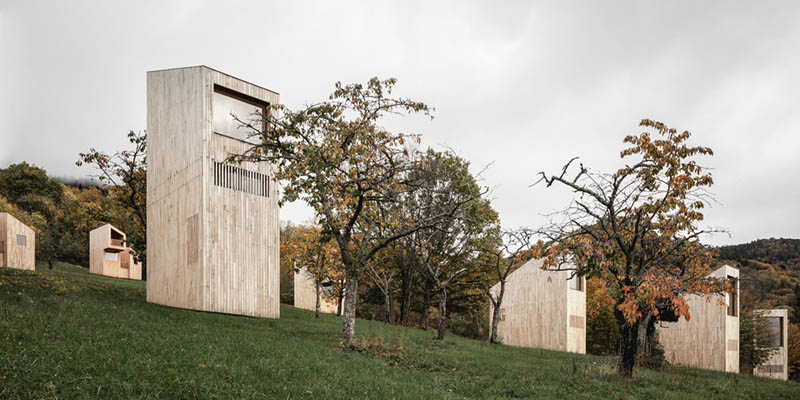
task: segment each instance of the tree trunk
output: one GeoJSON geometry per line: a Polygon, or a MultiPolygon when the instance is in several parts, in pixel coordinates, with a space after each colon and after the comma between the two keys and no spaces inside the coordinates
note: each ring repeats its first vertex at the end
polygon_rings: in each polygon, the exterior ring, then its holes
{"type": "Polygon", "coordinates": [[[639,366],[643,366],[650,353],[650,341],[648,335],[648,328],[652,317],[652,313],[648,313],[640,319],[638,323],[638,330],[637,335],[638,345],[636,363],[639,366]]]}
{"type": "Polygon", "coordinates": [[[446,321],[446,307],[447,295],[446,288],[442,288],[439,294],[439,308],[438,306],[439,315],[437,331],[437,340],[444,340],[445,335],[446,321]]]}
{"type": "Polygon", "coordinates": [[[337,295],[337,310],[336,315],[338,316],[342,316],[342,309],[344,294],[344,290],[339,290],[338,294],[337,295]]]}
{"type": "Polygon", "coordinates": [[[320,311],[321,307],[320,290],[320,284],[319,280],[315,280],[316,303],[315,312],[315,318],[319,318],[320,311]]]}
{"type": "Polygon", "coordinates": [[[412,295],[413,292],[410,284],[405,285],[401,294],[401,303],[400,318],[402,326],[408,326],[411,311],[412,295]]]}
{"type": "Polygon", "coordinates": [[[392,305],[391,290],[387,287],[384,294],[385,316],[385,322],[388,324],[393,324],[392,305]]]}
{"type": "Polygon", "coordinates": [[[400,315],[400,323],[404,326],[408,326],[411,308],[413,289],[413,275],[409,272],[404,272],[401,283],[400,315]]]}
{"type": "Polygon", "coordinates": [[[358,287],[358,272],[351,268],[346,271],[346,282],[344,308],[342,319],[342,335],[341,339],[344,346],[349,346],[354,336],[355,318],[356,299],[358,287]]]}
{"type": "Polygon", "coordinates": [[[621,339],[620,343],[618,373],[623,377],[628,378],[632,377],[633,370],[636,362],[636,357],[638,349],[638,335],[639,331],[638,323],[631,324],[625,321],[620,328],[621,339]]]}
{"type": "Polygon", "coordinates": [[[424,298],[423,307],[421,315],[420,328],[427,331],[428,327],[429,311],[431,304],[431,284],[429,280],[426,280],[425,284],[424,293],[424,298]]]}
{"type": "Polygon", "coordinates": [[[500,311],[504,294],[504,286],[505,282],[501,280],[499,292],[494,302],[494,306],[492,315],[492,319],[490,331],[490,343],[500,343],[498,339],[498,328],[500,315],[500,311]]]}

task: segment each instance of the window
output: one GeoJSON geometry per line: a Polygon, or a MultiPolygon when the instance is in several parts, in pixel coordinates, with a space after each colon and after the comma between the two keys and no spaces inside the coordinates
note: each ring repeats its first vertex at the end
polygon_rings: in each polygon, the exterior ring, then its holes
{"type": "Polygon", "coordinates": [[[213,164],[214,171],[214,184],[222,187],[266,197],[269,197],[270,183],[269,176],[264,174],[247,170],[236,166],[215,161],[213,164]]]}
{"type": "Polygon", "coordinates": [[[113,252],[105,252],[105,259],[111,261],[119,261],[119,253],[113,252]]]}
{"type": "Polygon", "coordinates": [[[322,292],[327,296],[333,296],[334,292],[333,287],[331,282],[323,282],[322,285],[322,292]]]}
{"type": "Polygon", "coordinates": [[[17,234],[16,237],[16,244],[19,246],[26,246],[27,240],[26,236],[24,235],[17,234]]]}
{"type": "Polygon", "coordinates": [[[260,143],[257,137],[250,137],[250,135],[259,133],[255,130],[264,130],[266,125],[263,117],[266,113],[268,104],[260,100],[218,85],[214,85],[214,92],[212,98],[212,110],[213,120],[212,127],[214,132],[240,140],[255,143],[260,143]],[[252,125],[255,129],[241,126],[242,122],[252,125]],[[235,115],[241,122],[234,120],[235,115]]]}
{"type": "Polygon", "coordinates": [[[783,347],[784,340],[783,339],[783,331],[784,333],[783,324],[783,317],[765,317],[767,320],[767,325],[769,330],[773,336],[773,341],[769,347],[783,347]]]}
{"type": "Polygon", "coordinates": [[[733,277],[728,277],[728,278],[732,285],[732,289],[728,295],[729,298],[727,310],[727,315],[732,316],[738,316],[738,279],[733,277]]]}
{"type": "Polygon", "coordinates": [[[569,285],[570,289],[581,291],[583,291],[583,277],[575,275],[569,281],[569,285]]]}

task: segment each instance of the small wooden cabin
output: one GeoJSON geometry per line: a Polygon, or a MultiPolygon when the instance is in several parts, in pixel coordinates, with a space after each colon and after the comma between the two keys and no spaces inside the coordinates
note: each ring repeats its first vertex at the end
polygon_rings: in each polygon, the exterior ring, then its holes
{"type": "MultiPolygon", "coordinates": [[[[515,346],[540,348],[586,354],[586,304],[585,277],[572,276],[574,271],[548,271],[542,269],[543,263],[541,259],[532,259],[508,276],[505,292],[500,311],[498,326],[498,337],[502,343],[515,346]]],[[[499,284],[491,289],[494,294],[499,288],[499,284]]],[[[492,313],[490,309],[490,325],[492,313]]]]}
{"type": "Polygon", "coordinates": [[[735,292],[715,295],[686,295],[685,300],[689,307],[690,319],[681,318],[676,322],[662,322],[657,326],[660,342],[664,348],[666,360],[671,363],[727,372],[739,372],[739,270],[730,266],[725,265],[708,275],[710,277],[730,279],[735,285],[735,292]]]}
{"type": "Polygon", "coordinates": [[[255,126],[263,122],[259,116],[271,111],[269,106],[280,102],[278,93],[204,66],[197,66],[147,72],[147,250],[147,301],[167,306],[204,311],[272,318],[279,318],[279,221],[278,188],[272,163],[229,162],[229,156],[246,152],[257,140],[232,115],[255,126]]]}
{"type": "Polygon", "coordinates": [[[783,380],[788,380],[788,310],[784,309],[772,309],[770,310],[755,310],[759,315],[767,320],[767,324],[774,335],[775,342],[771,344],[771,347],[777,347],[777,352],[771,356],[768,360],[760,365],[755,367],[753,373],[754,375],[783,380]]]}
{"type": "Polygon", "coordinates": [[[35,241],[36,243],[35,231],[15,218],[10,214],[4,212],[0,214],[0,268],[10,268],[35,271],[35,241]]]}
{"type": "MultiPolygon", "coordinates": [[[[314,311],[316,310],[316,286],[312,275],[308,273],[305,268],[302,268],[294,274],[294,306],[298,308],[314,311]]],[[[320,285],[320,312],[335,314],[337,311],[337,304],[331,284],[326,282],[320,285]]]]}
{"type": "Polygon", "coordinates": [[[136,261],[131,252],[131,248],[126,245],[126,234],[108,223],[95,229],[90,232],[89,248],[90,273],[112,277],[138,280],[142,280],[142,264],[136,261]]]}

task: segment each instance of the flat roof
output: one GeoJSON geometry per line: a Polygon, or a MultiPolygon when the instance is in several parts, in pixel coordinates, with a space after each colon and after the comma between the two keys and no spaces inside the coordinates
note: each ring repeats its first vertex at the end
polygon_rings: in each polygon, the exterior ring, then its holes
{"type": "Polygon", "coordinates": [[[253,83],[230,74],[226,73],[214,68],[204,65],[195,65],[193,66],[181,67],[167,68],[147,71],[147,73],[154,72],[166,71],[183,69],[196,68],[205,68],[219,73],[241,81],[267,91],[280,95],[280,93],[275,91],[253,83]]]}

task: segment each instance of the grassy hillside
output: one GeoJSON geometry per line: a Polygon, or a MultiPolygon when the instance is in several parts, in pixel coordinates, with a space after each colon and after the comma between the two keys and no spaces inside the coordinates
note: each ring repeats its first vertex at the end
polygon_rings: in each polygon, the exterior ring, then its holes
{"type": "Polygon", "coordinates": [[[800,384],[683,368],[660,371],[639,370],[634,380],[619,382],[614,372],[613,359],[532,349],[498,346],[451,336],[442,345],[432,340],[432,333],[358,320],[357,331],[362,339],[362,350],[346,354],[337,348],[340,320],[330,315],[315,320],[312,313],[283,306],[279,321],[179,310],[145,303],[144,283],[91,276],[80,268],[60,265],[53,271],[28,272],[0,269],[0,399],[27,398],[410,398],[681,398],[800,398],[800,384]]]}

